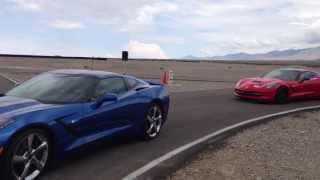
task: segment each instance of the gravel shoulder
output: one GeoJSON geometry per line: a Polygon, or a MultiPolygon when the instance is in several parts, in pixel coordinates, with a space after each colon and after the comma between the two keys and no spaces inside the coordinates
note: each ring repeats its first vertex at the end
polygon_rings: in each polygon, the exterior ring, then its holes
{"type": "Polygon", "coordinates": [[[244,180],[266,180],[279,179],[283,180],[300,179],[320,179],[320,111],[314,111],[295,114],[274,120],[270,122],[248,129],[233,136],[216,145],[209,145],[208,148],[195,157],[192,161],[187,162],[183,167],[166,178],[168,180],[201,180],[216,179],[227,180],[231,179],[244,180]]]}

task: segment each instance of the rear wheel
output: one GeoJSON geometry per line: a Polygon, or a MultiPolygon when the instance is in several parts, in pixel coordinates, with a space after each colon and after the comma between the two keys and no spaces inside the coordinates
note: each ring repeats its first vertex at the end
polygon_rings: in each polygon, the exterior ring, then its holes
{"type": "Polygon", "coordinates": [[[20,134],[14,138],[12,143],[7,152],[5,163],[5,170],[4,174],[6,175],[8,179],[21,180],[30,179],[28,180],[33,180],[39,177],[43,171],[47,166],[49,161],[50,151],[50,144],[49,140],[46,135],[42,130],[32,129],[20,134]]]}
{"type": "Polygon", "coordinates": [[[283,88],[279,88],[277,92],[275,97],[275,101],[279,104],[283,104],[287,103],[288,99],[288,97],[289,93],[287,88],[281,87],[283,88]]]}
{"type": "Polygon", "coordinates": [[[144,139],[149,140],[157,138],[159,136],[163,123],[163,112],[161,107],[157,104],[152,104],[149,108],[147,112],[146,117],[144,124],[144,128],[143,137],[144,139]]]}

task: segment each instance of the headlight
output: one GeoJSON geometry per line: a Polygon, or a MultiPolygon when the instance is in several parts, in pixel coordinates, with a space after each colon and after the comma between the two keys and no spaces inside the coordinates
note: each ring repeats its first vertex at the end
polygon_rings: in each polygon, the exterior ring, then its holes
{"type": "Polygon", "coordinates": [[[243,80],[239,80],[236,85],[236,87],[239,87],[241,85],[242,81],[243,80]]]}
{"type": "Polygon", "coordinates": [[[269,82],[271,83],[267,83],[265,86],[265,88],[270,89],[271,89],[277,86],[277,82],[269,82]]]}

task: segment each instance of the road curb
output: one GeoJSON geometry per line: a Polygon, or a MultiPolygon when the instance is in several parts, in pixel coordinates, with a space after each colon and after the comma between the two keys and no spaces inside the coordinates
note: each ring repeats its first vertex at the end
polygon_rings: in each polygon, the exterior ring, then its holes
{"type": "Polygon", "coordinates": [[[142,167],[122,178],[124,180],[129,180],[152,179],[159,179],[163,177],[177,169],[184,161],[208,145],[230,136],[240,131],[259,124],[265,123],[274,119],[291,114],[306,111],[310,111],[320,109],[320,105],[312,106],[300,108],[284,111],[278,113],[270,114],[263,116],[257,117],[225,128],[207,135],[185,145],[175,149],[156,159],[150,162],[142,167]]]}

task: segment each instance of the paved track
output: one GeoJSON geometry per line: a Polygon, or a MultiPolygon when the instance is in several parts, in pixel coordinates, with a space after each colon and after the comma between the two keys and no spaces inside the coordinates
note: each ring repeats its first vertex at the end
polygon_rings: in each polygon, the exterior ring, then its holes
{"type": "Polygon", "coordinates": [[[189,142],[212,132],[233,124],[255,117],[268,114],[299,107],[314,105],[318,105],[319,101],[305,101],[292,103],[285,105],[280,105],[262,104],[237,100],[233,98],[231,89],[222,90],[189,92],[172,94],[172,99],[171,110],[168,121],[160,137],[156,140],[148,142],[141,142],[127,139],[119,140],[117,144],[105,142],[94,146],[98,148],[90,148],[83,153],[72,158],[65,162],[60,163],[50,171],[46,173],[43,179],[48,180],[89,180],[105,180],[120,179],[126,175],[142,166],[152,160],[172,150],[189,142]]]}
{"type": "Polygon", "coordinates": [[[208,91],[188,93],[172,94],[172,106],[168,123],[165,128],[160,138],[154,141],[148,142],[125,141],[115,144],[100,146],[99,151],[92,150],[88,153],[64,164],[54,170],[45,176],[45,180],[59,180],[57,179],[71,180],[75,179],[79,180],[96,179],[94,180],[119,179],[124,176],[163,154],[178,147],[209,133],[233,124],[258,116],[298,107],[319,104],[315,101],[293,103],[286,105],[270,105],[253,103],[240,101],[233,98],[230,90],[217,90],[215,91],[208,91]]]}

